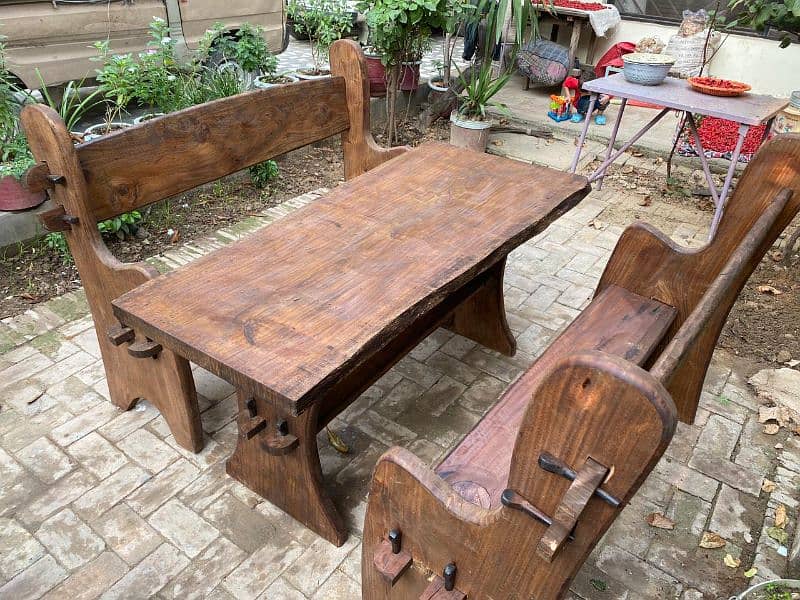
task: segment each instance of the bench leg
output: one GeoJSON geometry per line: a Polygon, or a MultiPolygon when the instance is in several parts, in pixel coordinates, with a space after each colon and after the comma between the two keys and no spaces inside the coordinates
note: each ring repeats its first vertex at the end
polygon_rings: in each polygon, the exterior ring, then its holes
{"type": "Polygon", "coordinates": [[[507,322],[503,292],[503,278],[506,260],[499,261],[487,271],[485,283],[474,293],[454,310],[451,322],[445,325],[450,330],[505,355],[512,356],[516,353],[516,342],[507,322]]]}
{"type": "Polygon", "coordinates": [[[293,417],[276,408],[270,403],[239,389],[237,396],[239,407],[239,433],[237,447],[225,466],[227,473],[336,546],[342,546],[347,537],[347,532],[342,519],[324,488],[316,438],[319,406],[315,405],[299,416],[293,417]]]}

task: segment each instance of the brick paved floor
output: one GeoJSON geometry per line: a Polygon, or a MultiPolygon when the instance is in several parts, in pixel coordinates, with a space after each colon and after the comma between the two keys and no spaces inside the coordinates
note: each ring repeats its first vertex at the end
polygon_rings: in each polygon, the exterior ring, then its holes
{"type": "MultiPolygon", "coordinates": [[[[591,196],[534,240],[515,251],[508,261],[506,299],[510,325],[518,339],[519,353],[513,358],[503,357],[443,330],[432,334],[331,424],[350,447],[349,455],[339,454],[323,437],[320,441],[324,477],[353,533],[343,548],[335,548],[224,474],[224,460],[232,450],[236,436],[235,403],[231,386],[201,370],[195,369],[207,444],[197,456],[178,448],[159,414],[146,401],[123,413],[107,401],[107,389],[94,331],[82,292],[71,293],[0,323],[0,599],[53,598],[125,598],[302,599],[359,599],[360,541],[366,486],[377,457],[391,445],[403,445],[433,464],[478,421],[504,389],[584,307],[622,228],[605,217],[615,211],[658,216],[677,239],[697,245],[710,215],[655,200],[650,207],[636,207],[636,197],[611,186],[591,196]]],[[[715,598],[745,587],[744,570],[755,564],[759,580],[787,572],[786,548],[765,534],[780,503],[789,508],[789,541],[793,538],[800,465],[800,444],[784,435],[764,436],[756,419],[757,400],[730,359],[718,351],[712,363],[695,425],[681,425],[663,460],[587,562],[574,584],[572,598],[715,598]],[[707,529],[728,539],[726,549],[702,550],[697,543],[707,529]],[[677,522],[673,531],[650,528],[644,517],[658,511],[677,522]],[[723,566],[725,552],[743,560],[738,570],[723,566]],[[771,494],[760,491],[765,476],[778,484],[771,494]]],[[[152,261],[162,270],[175,267],[253,230],[313,199],[309,193],[203,240],[193,241],[152,261]]]]}

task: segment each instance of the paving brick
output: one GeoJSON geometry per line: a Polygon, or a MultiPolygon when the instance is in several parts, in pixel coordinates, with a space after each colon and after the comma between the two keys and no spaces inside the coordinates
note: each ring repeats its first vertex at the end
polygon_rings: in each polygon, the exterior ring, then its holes
{"type": "Polygon", "coordinates": [[[764,476],[744,467],[723,459],[716,458],[707,454],[695,452],[690,461],[689,466],[716,480],[731,486],[754,496],[759,495],[764,476]]]}
{"type": "Polygon", "coordinates": [[[440,348],[440,351],[456,358],[461,359],[478,345],[473,341],[456,334],[440,348]]]}
{"type": "Polygon", "coordinates": [[[702,452],[708,455],[725,460],[730,459],[737,444],[740,435],[742,431],[742,425],[718,415],[711,415],[698,438],[696,452],[702,452]]]}
{"type": "Polygon", "coordinates": [[[68,446],[93,431],[119,414],[119,410],[113,405],[109,403],[104,403],[98,405],[92,410],[77,416],[63,424],[55,428],[51,433],[51,437],[56,443],[62,446],[68,446]]]}
{"type": "Polygon", "coordinates": [[[93,488],[95,481],[88,473],[78,470],[66,476],[53,485],[48,487],[35,499],[31,500],[22,508],[17,513],[19,520],[29,526],[37,525],[54,513],[67,505],[93,488]]]}
{"type": "Polygon", "coordinates": [[[45,548],[29,533],[18,523],[12,519],[0,518],[0,575],[6,580],[11,579],[37,561],[45,555],[45,548]]]}
{"type": "Polygon", "coordinates": [[[426,390],[435,384],[443,374],[424,363],[406,356],[397,363],[393,368],[399,373],[408,379],[420,385],[426,390]]]}
{"type": "Polygon", "coordinates": [[[630,587],[635,592],[648,599],[673,599],[678,595],[682,588],[679,582],[673,577],[629,553],[612,545],[606,545],[601,550],[596,563],[599,570],[630,587]]]}
{"type": "MultiPolygon", "coordinates": [[[[179,600],[192,600],[206,598],[208,593],[212,591],[228,573],[232,571],[247,556],[245,552],[230,541],[224,537],[219,537],[176,577],[168,585],[160,594],[162,598],[179,600]]],[[[282,597],[274,596],[276,600],[282,597]]]]}
{"type": "Polygon", "coordinates": [[[410,407],[425,390],[422,386],[415,382],[404,378],[392,388],[375,408],[376,412],[390,419],[392,419],[400,414],[410,407]]]}
{"type": "Polygon", "coordinates": [[[716,501],[709,525],[710,530],[735,543],[741,545],[745,542],[743,535],[749,535],[758,525],[761,515],[753,498],[727,485],[723,484],[716,501]]]}
{"type": "Polygon", "coordinates": [[[514,380],[518,376],[522,369],[520,366],[502,358],[498,355],[489,354],[481,349],[475,349],[463,358],[464,362],[488,374],[508,383],[514,380]]]}
{"type": "Polygon", "coordinates": [[[489,375],[481,374],[479,378],[466,390],[458,400],[458,404],[470,411],[481,415],[486,413],[491,407],[495,405],[509,384],[489,375]]]}
{"type": "Polygon", "coordinates": [[[463,384],[468,385],[474,382],[478,374],[470,367],[458,359],[451,356],[440,351],[436,351],[426,360],[426,364],[432,368],[463,384]]]}
{"type": "Polygon", "coordinates": [[[141,400],[130,410],[120,413],[112,420],[99,427],[98,432],[105,438],[112,442],[117,442],[147,423],[159,414],[157,410],[144,400],[141,400]]]}
{"type": "Polygon", "coordinates": [[[88,471],[100,479],[104,479],[128,463],[126,456],[104,438],[96,432],[92,432],[66,448],[67,453],[79,462],[88,471]]]}
{"type": "Polygon", "coordinates": [[[339,571],[335,571],[320,589],[312,596],[312,600],[323,600],[333,598],[344,600],[356,600],[361,596],[361,591],[357,583],[339,571]]]}
{"type": "Polygon", "coordinates": [[[192,559],[196,556],[214,540],[218,537],[219,531],[176,499],[172,499],[152,514],[148,520],[150,524],[154,528],[192,559]]]}
{"type": "Polygon", "coordinates": [[[296,541],[279,547],[267,545],[252,554],[224,579],[221,585],[238,600],[252,600],[256,598],[269,587],[302,552],[303,548],[296,541]]]}
{"type": "Polygon", "coordinates": [[[676,523],[673,531],[678,533],[691,540],[699,539],[705,530],[712,507],[711,503],[681,490],[675,491],[665,514],[676,523]]]}
{"type": "Polygon", "coordinates": [[[164,541],[158,533],[143,519],[125,504],[119,504],[111,509],[92,524],[111,549],[130,565],[135,565],[158,547],[164,541]]]}
{"type": "Polygon", "coordinates": [[[160,591],[174,576],[185,568],[189,562],[178,550],[166,542],[158,548],[124,576],[101,596],[102,600],[128,600],[132,598],[146,598],[154,595],[160,591]]]}
{"type": "Polygon", "coordinates": [[[274,538],[274,525],[270,521],[234,496],[230,493],[225,493],[219,499],[203,511],[203,518],[217,528],[221,533],[246,552],[251,553],[262,547],[267,539],[274,538]]]}
{"type": "Polygon", "coordinates": [[[229,396],[212,405],[209,409],[202,413],[202,419],[204,430],[210,432],[214,432],[221,429],[230,422],[235,419],[238,413],[238,406],[235,396],[229,396]]]}
{"type": "Polygon", "coordinates": [[[36,533],[36,537],[46,546],[48,550],[62,565],[71,570],[79,568],[89,562],[105,549],[105,542],[93,533],[91,529],[70,510],[65,509],[42,523],[36,533]]]}
{"type": "Polygon", "coordinates": [[[357,424],[358,428],[372,438],[387,446],[400,445],[412,440],[417,437],[416,433],[397,423],[371,410],[364,413],[359,419],[357,424]]]}
{"type": "Polygon", "coordinates": [[[259,600],[270,600],[279,598],[282,600],[306,600],[307,597],[291,586],[283,577],[280,577],[274,581],[259,598],[259,600]]]}
{"type": "Polygon", "coordinates": [[[71,420],[74,416],[62,406],[58,404],[45,411],[28,414],[17,411],[3,410],[0,414],[0,433],[3,447],[6,451],[15,452],[30,444],[34,440],[51,432],[51,430],[71,420]]]}
{"type": "Polygon", "coordinates": [[[43,599],[47,600],[92,600],[98,597],[108,588],[125,575],[128,569],[124,562],[112,552],[105,552],[79,570],[73,573],[62,583],[47,594],[43,599]]]}
{"type": "Polygon", "coordinates": [[[205,471],[185,487],[178,495],[179,499],[187,506],[197,511],[203,511],[231,488],[235,480],[226,474],[224,463],[218,463],[205,471]]]}
{"type": "Polygon", "coordinates": [[[73,465],[69,458],[51,442],[46,438],[40,438],[16,453],[17,459],[41,479],[44,483],[53,483],[73,469],[73,465]]]}
{"type": "Polygon", "coordinates": [[[132,465],[128,465],[115,472],[78,499],[73,504],[76,511],[85,519],[92,520],[97,518],[120,501],[127,495],[151,478],[150,474],[138,467],[132,465]]]}
{"type": "Polygon", "coordinates": [[[320,538],[304,551],[292,565],[284,572],[284,576],[289,583],[304,594],[310,596],[330,577],[347,556],[359,543],[359,539],[351,535],[341,547],[332,548],[329,542],[320,538]]]}
{"type": "Polygon", "coordinates": [[[55,560],[52,556],[46,555],[12,579],[0,588],[0,600],[34,600],[39,598],[67,577],[67,573],[55,560]]]}
{"type": "MultiPolygon", "coordinates": [[[[77,375],[68,377],[62,381],[48,387],[47,394],[59,402],[63,404],[66,409],[76,415],[79,415],[91,410],[105,400],[102,396],[95,391],[84,381],[80,377],[80,372],[77,375]]],[[[99,363],[99,367],[103,377],[102,363],[99,363]]]]}
{"type": "Polygon", "coordinates": [[[147,516],[193,481],[199,473],[198,468],[185,459],[177,461],[145,483],[126,498],[126,503],[142,516],[147,516]]]}
{"type": "Polygon", "coordinates": [[[180,456],[177,452],[150,432],[144,429],[138,429],[116,444],[116,446],[142,467],[154,473],[161,471],[180,456]]]}
{"type": "Polygon", "coordinates": [[[750,413],[748,409],[732,401],[726,395],[713,395],[705,391],[701,395],[699,406],[712,413],[720,415],[738,423],[744,423],[747,419],[750,413]]]}
{"type": "Polygon", "coordinates": [[[706,475],[679,463],[665,459],[662,459],[657,465],[654,471],[657,475],[676,487],[691,494],[699,497],[710,502],[716,495],[719,483],[712,478],[706,475]]]}
{"type": "Polygon", "coordinates": [[[690,457],[694,447],[701,432],[700,428],[690,425],[678,421],[675,433],[666,451],[666,456],[682,463],[686,463],[690,457]]]}

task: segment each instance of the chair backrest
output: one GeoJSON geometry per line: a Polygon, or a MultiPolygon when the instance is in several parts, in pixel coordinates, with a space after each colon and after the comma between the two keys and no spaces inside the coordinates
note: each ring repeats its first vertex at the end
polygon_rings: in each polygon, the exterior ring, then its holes
{"type": "Polygon", "coordinates": [[[677,245],[660,232],[648,225],[639,223],[629,226],[621,236],[597,288],[597,293],[613,283],[643,296],[656,299],[677,309],[678,314],[664,343],[671,341],[720,275],[726,273],[725,288],[713,310],[706,315],[704,329],[683,349],[681,362],[664,383],[676,403],[680,419],[692,423],[711,355],[728,314],[747,280],[772,244],[800,210],[800,134],[782,134],[765,144],[745,170],[728,204],[714,239],[703,247],[692,251],[677,245]],[[739,253],[737,264],[729,264],[731,258],[762,216],[768,212],[774,212],[773,218],[746,253],[739,253]],[[780,211],[769,211],[774,202],[783,203],[780,211]]]}

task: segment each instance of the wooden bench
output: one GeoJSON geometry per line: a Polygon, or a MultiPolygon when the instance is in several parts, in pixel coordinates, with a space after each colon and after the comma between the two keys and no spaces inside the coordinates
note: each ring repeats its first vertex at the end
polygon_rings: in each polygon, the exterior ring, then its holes
{"type": "Polygon", "coordinates": [[[378,462],[372,482],[365,521],[362,562],[363,598],[368,599],[545,599],[562,597],[586,557],[659,460],[673,435],[677,418],[692,423],[713,348],[735,299],[755,267],[800,208],[800,135],[783,135],[764,146],[742,176],[714,240],[699,250],[682,249],[648,225],[637,223],[622,233],[590,304],[517,381],[454,450],[433,470],[405,449],[391,448],[378,462]]]}
{"type": "Polygon", "coordinates": [[[74,147],[64,123],[53,110],[43,105],[27,106],[20,117],[37,164],[27,175],[29,189],[48,190],[58,207],[41,218],[48,231],[63,231],[82,281],[96,329],[112,402],[126,411],[144,397],[160,410],[179,445],[198,452],[204,445],[193,377],[187,360],[122,326],[112,312],[111,301],[160,274],[146,263],[122,264],[110,253],[97,230],[96,223],[170,197],[287,152],[337,134],[342,136],[345,175],[348,180],[405,151],[405,148],[381,149],[370,134],[368,81],[357,43],[341,42],[331,53],[332,77],[256,91],[188,109],[74,147]]]}

